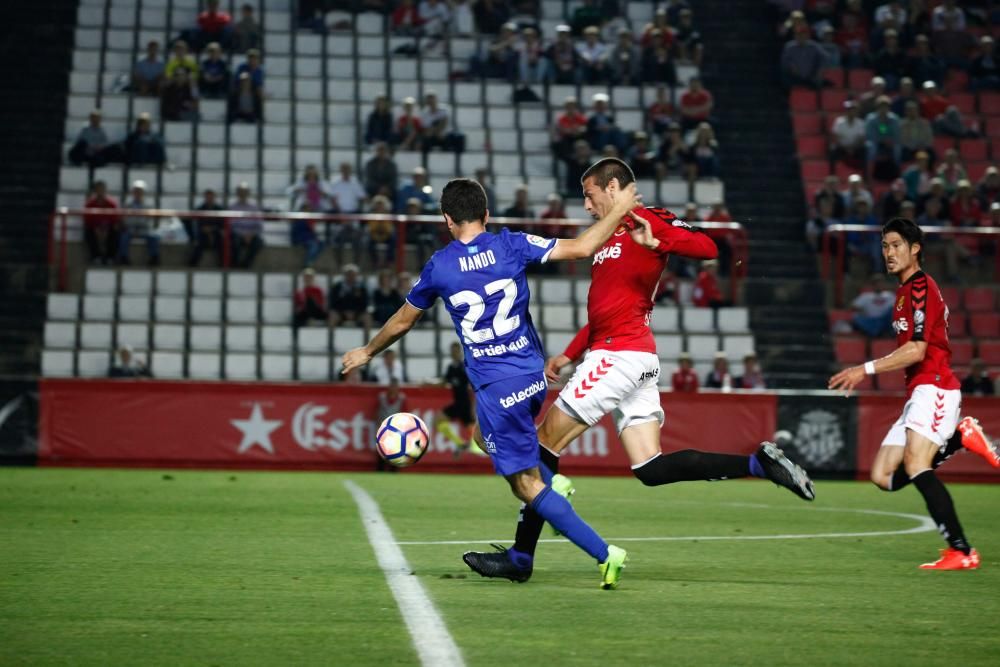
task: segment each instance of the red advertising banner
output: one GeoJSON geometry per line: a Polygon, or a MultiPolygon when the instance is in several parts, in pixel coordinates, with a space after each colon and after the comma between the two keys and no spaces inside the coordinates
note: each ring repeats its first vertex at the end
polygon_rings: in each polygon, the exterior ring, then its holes
{"type": "MultiPolygon", "coordinates": [[[[868,479],[874,457],[891,426],[900,416],[906,399],[901,396],[863,396],[858,400],[858,447],[857,478],[868,479]]],[[[944,464],[940,470],[942,478],[957,481],[1000,481],[1000,474],[979,457],[965,452],[960,452],[944,464]]],[[[962,415],[976,417],[989,437],[1000,434],[1000,401],[995,398],[962,397],[962,415]]]]}
{"type": "MultiPolygon", "coordinates": [[[[379,387],[371,385],[328,385],[55,379],[43,379],[40,384],[39,462],[43,465],[75,465],[264,468],[373,469],[376,462],[373,443],[379,387]]],[[[768,394],[664,394],[662,402],[667,420],[660,436],[665,450],[693,448],[750,454],[761,440],[769,439],[775,431],[776,397],[768,394]]],[[[449,389],[404,386],[405,409],[422,417],[432,431],[428,453],[414,469],[426,471],[458,470],[487,472],[493,470],[487,459],[466,454],[456,460],[451,442],[433,428],[433,413],[451,401],[449,389]]],[[[594,474],[629,474],[629,465],[610,418],[606,418],[572,444],[561,462],[567,472],[594,474]]]]}

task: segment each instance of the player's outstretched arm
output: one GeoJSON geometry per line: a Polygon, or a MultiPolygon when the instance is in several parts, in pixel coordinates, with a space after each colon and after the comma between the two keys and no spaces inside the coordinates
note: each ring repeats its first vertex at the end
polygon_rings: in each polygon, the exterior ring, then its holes
{"type": "Polygon", "coordinates": [[[679,221],[671,214],[665,212],[669,219],[664,219],[659,215],[653,219],[657,222],[655,228],[649,219],[634,211],[630,211],[629,215],[635,223],[630,233],[635,242],[658,253],[669,253],[692,259],[714,259],[718,257],[718,249],[714,241],[706,234],[679,221]]]}
{"type": "Polygon", "coordinates": [[[847,395],[859,384],[863,381],[865,376],[900,370],[919,362],[923,360],[926,354],[927,345],[926,341],[909,341],[884,357],[856,366],[844,369],[829,379],[828,389],[836,391],[842,390],[847,395]]]}
{"type": "Polygon", "coordinates": [[[637,194],[635,183],[630,183],[618,192],[612,208],[607,215],[588,228],[576,239],[559,238],[549,257],[549,261],[562,261],[580,259],[593,256],[611,236],[631,210],[641,206],[641,196],[637,194]]]}
{"type": "Polygon", "coordinates": [[[408,332],[422,316],[423,311],[406,302],[386,323],[376,334],[367,345],[353,349],[343,355],[341,375],[345,375],[356,368],[366,365],[372,358],[391,345],[408,332]]]}

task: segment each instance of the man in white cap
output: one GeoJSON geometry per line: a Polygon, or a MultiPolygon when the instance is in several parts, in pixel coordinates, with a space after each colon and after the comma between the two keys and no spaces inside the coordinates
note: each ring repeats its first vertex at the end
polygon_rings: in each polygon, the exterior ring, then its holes
{"type": "MultiPolygon", "coordinates": [[[[133,215],[125,217],[119,239],[118,255],[117,259],[120,264],[130,265],[130,245],[132,238],[140,238],[145,239],[147,247],[147,258],[150,266],[158,266],[160,262],[160,238],[155,232],[155,225],[153,220],[146,216],[133,215]]],[[[131,210],[140,210],[150,208],[145,199],[147,188],[146,182],[142,180],[135,180],[132,185],[129,197],[123,208],[131,210]]]]}

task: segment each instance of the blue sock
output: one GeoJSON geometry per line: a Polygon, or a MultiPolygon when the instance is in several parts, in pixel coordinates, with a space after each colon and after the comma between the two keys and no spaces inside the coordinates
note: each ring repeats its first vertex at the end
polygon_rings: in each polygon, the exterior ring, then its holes
{"type": "Polygon", "coordinates": [[[512,547],[507,549],[507,552],[515,566],[522,570],[529,569],[533,566],[533,555],[518,551],[512,547]]]}
{"type": "Polygon", "coordinates": [[[547,486],[532,501],[531,506],[534,511],[558,530],[572,542],[600,562],[604,562],[608,556],[608,545],[593,529],[576,514],[571,505],[566,499],[547,486]]]}
{"type": "Polygon", "coordinates": [[[766,475],[755,455],[749,455],[749,469],[751,476],[762,478],[766,478],[766,475]]]}
{"type": "Polygon", "coordinates": [[[543,463],[540,463],[538,467],[539,467],[540,475],[543,481],[546,486],[550,486],[552,479],[554,475],[550,468],[543,463]]]}

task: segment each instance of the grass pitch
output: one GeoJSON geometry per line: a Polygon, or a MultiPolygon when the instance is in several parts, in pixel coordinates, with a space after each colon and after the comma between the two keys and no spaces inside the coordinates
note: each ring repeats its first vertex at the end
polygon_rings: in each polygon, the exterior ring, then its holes
{"type": "Polygon", "coordinates": [[[488,476],[0,469],[0,665],[416,665],[418,658],[343,480],[350,478],[373,495],[399,542],[467,540],[469,544],[403,544],[405,555],[446,622],[468,665],[843,665],[995,665],[1000,663],[1000,541],[996,518],[1000,486],[950,485],[967,533],[984,558],[980,572],[919,572],[915,566],[934,557],[942,543],[936,532],[809,539],[692,539],[696,537],[741,538],[782,534],[895,532],[920,526],[916,518],[851,512],[857,509],[925,515],[922,500],[913,488],[889,495],[862,483],[819,482],[816,503],[808,504],[764,481],[692,483],[647,489],[631,478],[578,478],[575,506],[607,538],[672,537],[680,540],[619,542],[631,556],[619,591],[599,591],[596,565],[566,541],[541,544],[532,581],[524,585],[481,579],[462,564],[461,553],[495,539],[510,543],[517,506],[503,482],[488,476]]]}

